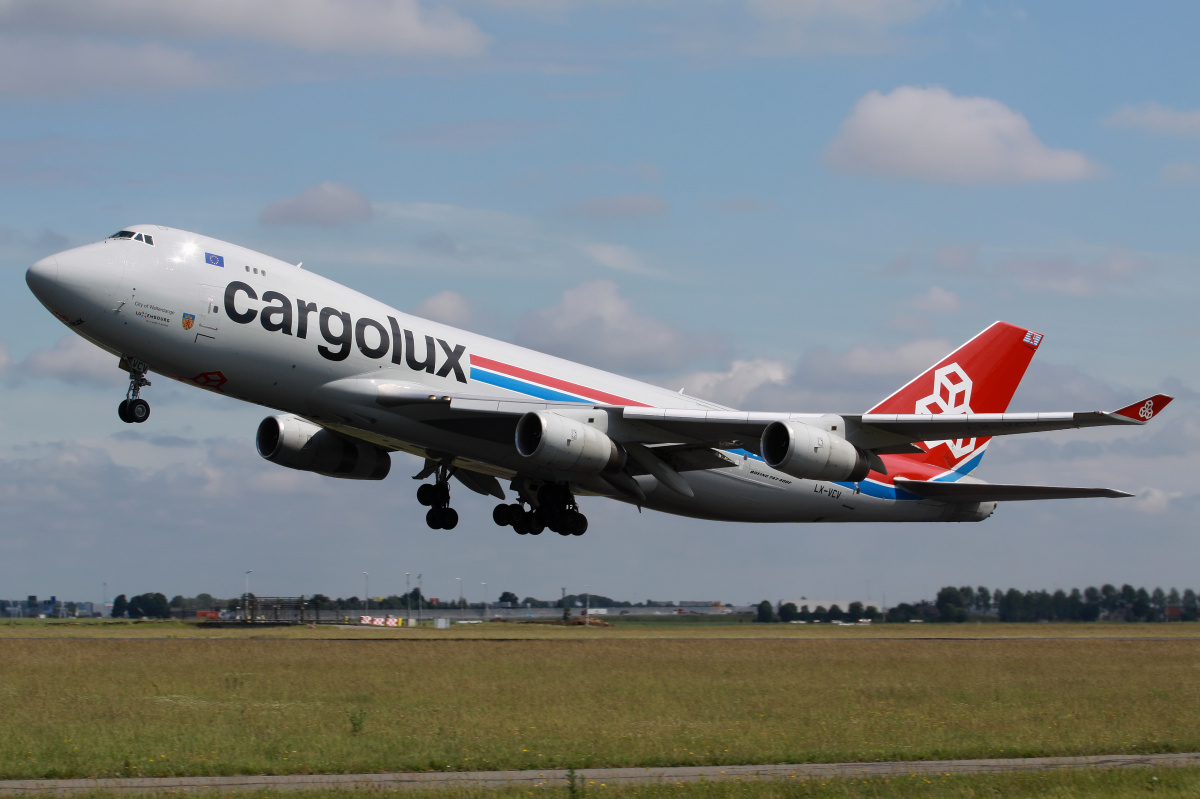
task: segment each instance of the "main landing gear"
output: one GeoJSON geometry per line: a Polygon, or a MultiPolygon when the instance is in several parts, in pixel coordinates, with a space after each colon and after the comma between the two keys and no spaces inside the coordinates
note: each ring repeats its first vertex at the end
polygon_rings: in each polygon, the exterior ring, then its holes
{"type": "Polygon", "coordinates": [[[118,415],[121,420],[127,423],[144,423],[150,415],[150,407],[147,401],[139,397],[140,390],[151,385],[150,381],[146,380],[145,375],[148,369],[146,364],[138,360],[130,358],[128,362],[128,371],[131,376],[126,398],[118,405],[118,415]]]}
{"type": "Polygon", "coordinates": [[[578,506],[568,486],[564,484],[545,483],[536,490],[536,508],[527,510],[519,503],[497,505],[493,511],[493,521],[500,526],[511,526],[520,535],[539,535],[547,528],[561,535],[583,535],[589,526],[586,517],[578,510],[578,506]]]}
{"type": "Polygon", "coordinates": [[[417,490],[417,499],[420,504],[430,508],[426,516],[426,522],[431,529],[453,529],[458,523],[458,514],[454,509],[449,507],[450,495],[448,482],[452,472],[452,468],[442,465],[437,465],[435,472],[435,484],[422,484],[417,490]]]}

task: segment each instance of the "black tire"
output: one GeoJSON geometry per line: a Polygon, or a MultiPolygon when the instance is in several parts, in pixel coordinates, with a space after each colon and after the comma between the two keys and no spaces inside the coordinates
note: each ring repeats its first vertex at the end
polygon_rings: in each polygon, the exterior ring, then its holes
{"type": "Polygon", "coordinates": [[[449,530],[453,529],[457,526],[459,519],[458,513],[452,508],[446,507],[441,510],[441,523],[442,529],[449,530]]]}
{"type": "Polygon", "coordinates": [[[417,501],[423,506],[432,506],[434,502],[434,486],[431,484],[422,484],[417,491],[417,501]]]}
{"type": "MultiPolygon", "coordinates": [[[[511,513],[511,524],[514,530],[520,535],[526,535],[530,533],[525,514],[518,506],[516,511],[511,513]]],[[[509,506],[511,511],[512,506],[509,506]]]]}
{"type": "Polygon", "coordinates": [[[426,513],[426,522],[430,529],[441,529],[441,516],[440,509],[432,508],[426,513]]]}
{"type": "Polygon", "coordinates": [[[510,512],[510,505],[501,503],[495,506],[492,513],[492,517],[495,524],[502,527],[507,526],[511,523],[510,512]]]}
{"type": "Polygon", "coordinates": [[[129,402],[126,410],[126,414],[132,422],[139,423],[145,422],[150,417],[150,407],[148,402],[139,398],[129,402]]]}
{"type": "Polygon", "coordinates": [[[133,423],[133,419],[128,416],[128,410],[129,400],[122,400],[118,407],[118,415],[121,421],[128,423],[133,423]]]}
{"type": "Polygon", "coordinates": [[[535,535],[540,535],[546,526],[533,514],[529,514],[528,519],[528,526],[530,534],[535,535]]]}
{"type": "Polygon", "coordinates": [[[578,512],[574,512],[571,534],[577,536],[582,536],[588,530],[588,521],[585,515],[578,512]]]}
{"type": "Polygon", "coordinates": [[[450,500],[450,493],[449,486],[444,483],[433,485],[434,495],[434,505],[444,507],[448,505],[450,500]]]}

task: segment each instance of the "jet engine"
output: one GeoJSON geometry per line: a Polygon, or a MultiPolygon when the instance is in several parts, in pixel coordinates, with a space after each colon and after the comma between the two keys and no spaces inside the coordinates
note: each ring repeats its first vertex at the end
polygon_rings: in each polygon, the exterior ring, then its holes
{"type": "Polygon", "coordinates": [[[594,474],[623,468],[626,457],[625,452],[610,438],[598,429],[581,421],[554,412],[540,411],[525,413],[518,422],[515,435],[515,445],[519,454],[537,464],[548,468],[594,474]]]}
{"type": "Polygon", "coordinates": [[[765,427],[760,444],[760,453],[768,465],[785,473],[802,479],[857,482],[865,478],[870,470],[867,456],[845,439],[820,428],[800,422],[786,422],[776,421],[765,427]]]}
{"type": "Polygon", "coordinates": [[[388,475],[391,463],[389,453],[381,448],[345,437],[293,415],[269,416],[261,422],[256,433],[256,446],[260,455],[270,462],[294,469],[315,472],[326,476],[349,479],[380,480],[388,475]]]}

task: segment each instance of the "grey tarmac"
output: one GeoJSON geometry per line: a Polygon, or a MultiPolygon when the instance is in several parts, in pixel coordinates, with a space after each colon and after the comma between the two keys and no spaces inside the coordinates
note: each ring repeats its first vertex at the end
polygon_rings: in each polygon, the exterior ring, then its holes
{"type": "MultiPolygon", "coordinates": [[[[575,770],[575,779],[585,784],[632,784],[738,780],[770,780],[843,777],[858,778],[893,776],[1029,772],[1071,769],[1200,765],[1200,752],[1135,755],[1124,754],[1068,757],[927,761],[855,762],[816,764],[778,764],[651,768],[596,768],[575,770]]],[[[0,780],[0,795],[64,796],[79,792],[97,790],[151,793],[170,791],[225,792],[261,790],[302,790],[359,788],[381,790],[436,788],[566,787],[569,783],[569,770],[548,770],[307,775],[78,779],[0,780]]]]}

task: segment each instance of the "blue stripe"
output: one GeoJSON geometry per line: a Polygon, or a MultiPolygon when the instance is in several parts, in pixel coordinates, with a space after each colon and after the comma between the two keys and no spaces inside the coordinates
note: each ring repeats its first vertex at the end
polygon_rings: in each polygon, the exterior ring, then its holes
{"type": "Polygon", "coordinates": [[[546,400],[581,403],[591,401],[577,396],[564,393],[532,383],[474,367],[470,371],[471,379],[531,396],[546,400]]]}

